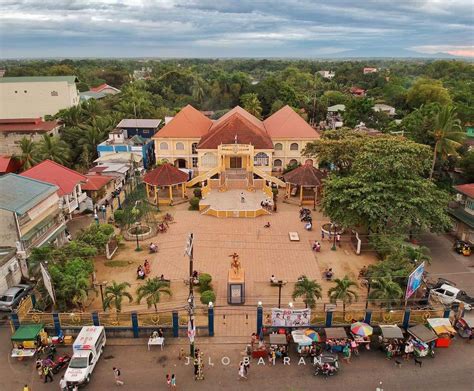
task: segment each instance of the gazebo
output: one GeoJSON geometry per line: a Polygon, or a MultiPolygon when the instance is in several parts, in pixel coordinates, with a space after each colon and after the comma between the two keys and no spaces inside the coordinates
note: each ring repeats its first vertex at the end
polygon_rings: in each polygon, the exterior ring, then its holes
{"type": "Polygon", "coordinates": [[[314,203],[314,206],[319,200],[322,192],[323,180],[327,177],[327,173],[313,167],[312,163],[309,162],[283,175],[283,177],[286,183],[286,189],[285,198],[290,201],[290,197],[299,195],[299,205],[314,203]]]}
{"type": "Polygon", "coordinates": [[[186,197],[186,183],[188,180],[188,174],[180,170],[174,166],[168,163],[166,163],[146,173],[143,180],[146,185],[147,196],[153,198],[156,205],[163,204],[167,204],[172,205],[174,200],[174,190],[178,190],[178,195],[184,200],[186,197]],[[181,186],[181,191],[179,191],[181,186]]]}

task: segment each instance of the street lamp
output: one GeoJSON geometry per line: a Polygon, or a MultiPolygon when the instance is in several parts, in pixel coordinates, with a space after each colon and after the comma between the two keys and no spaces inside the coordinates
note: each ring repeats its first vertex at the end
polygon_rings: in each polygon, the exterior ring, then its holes
{"type": "Polygon", "coordinates": [[[334,228],[334,233],[333,244],[331,248],[332,251],[336,251],[336,241],[337,229],[337,225],[335,223],[331,223],[331,228],[334,228]]]}
{"type": "Polygon", "coordinates": [[[103,286],[107,286],[108,282],[109,281],[104,281],[100,283],[96,283],[95,285],[98,285],[100,289],[101,299],[103,311],[105,312],[104,299],[103,286]]]}
{"type": "Polygon", "coordinates": [[[280,280],[276,283],[277,285],[279,290],[278,299],[278,308],[281,308],[281,298],[282,286],[286,285],[287,282],[285,281],[280,280]]]}
{"type": "Polygon", "coordinates": [[[288,306],[289,304],[289,308],[293,308],[293,303],[291,302],[289,302],[288,306]]]}
{"type": "Polygon", "coordinates": [[[140,226],[141,225],[139,221],[138,220],[135,224],[135,228],[136,242],[136,247],[135,251],[141,251],[141,249],[139,243],[139,234],[138,234],[140,226]]]}

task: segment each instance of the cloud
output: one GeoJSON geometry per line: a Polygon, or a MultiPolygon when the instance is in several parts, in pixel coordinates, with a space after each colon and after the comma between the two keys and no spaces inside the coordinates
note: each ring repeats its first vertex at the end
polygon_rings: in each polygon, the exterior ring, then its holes
{"type": "Polygon", "coordinates": [[[307,56],[337,53],[348,49],[358,51],[362,57],[371,48],[386,46],[395,55],[409,49],[428,54],[437,53],[426,49],[437,45],[443,53],[464,52],[473,44],[472,24],[473,8],[470,0],[424,0],[395,2],[391,0],[367,0],[363,2],[348,0],[175,0],[0,0],[3,9],[0,15],[0,57],[87,56],[178,56],[182,57],[255,56],[307,56]]]}

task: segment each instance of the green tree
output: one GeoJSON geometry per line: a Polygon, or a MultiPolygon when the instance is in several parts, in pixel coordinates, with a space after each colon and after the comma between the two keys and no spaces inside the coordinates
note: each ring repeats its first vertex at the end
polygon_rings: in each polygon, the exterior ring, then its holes
{"type": "Polygon", "coordinates": [[[61,110],[57,113],[55,117],[60,120],[67,127],[72,127],[77,126],[82,122],[83,118],[83,112],[82,108],[79,104],[78,106],[74,106],[70,108],[61,110]]]}
{"type": "Polygon", "coordinates": [[[69,161],[70,157],[70,149],[68,145],[62,140],[56,136],[43,135],[41,139],[38,143],[36,147],[36,151],[40,160],[44,160],[49,159],[55,162],[63,165],[67,165],[69,161]]]}
{"type": "Polygon", "coordinates": [[[19,161],[23,170],[26,170],[32,167],[40,161],[38,157],[37,151],[34,142],[30,139],[24,137],[19,141],[20,154],[15,155],[15,159],[19,161]]]}
{"type": "Polygon", "coordinates": [[[146,298],[148,308],[154,306],[156,313],[158,310],[157,305],[160,301],[162,293],[171,296],[172,294],[169,288],[169,282],[163,281],[156,277],[151,279],[147,279],[146,283],[137,288],[137,298],[136,300],[139,305],[143,298],[146,298]]]}
{"type": "Polygon", "coordinates": [[[328,296],[331,303],[336,303],[338,300],[343,302],[343,317],[345,316],[346,306],[348,304],[352,304],[353,302],[358,300],[358,295],[356,291],[351,288],[353,287],[357,287],[357,283],[349,279],[347,275],[342,279],[335,279],[334,282],[335,286],[328,289],[328,296]]]}
{"type": "Polygon", "coordinates": [[[295,284],[292,296],[293,300],[299,297],[302,297],[306,308],[314,308],[316,305],[316,299],[321,299],[322,295],[321,294],[321,286],[314,280],[309,280],[305,275],[295,284]]]}
{"type": "Polygon", "coordinates": [[[133,300],[131,294],[126,289],[131,287],[130,283],[126,282],[118,283],[112,280],[112,285],[106,287],[104,293],[104,308],[106,309],[114,307],[117,313],[120,313],[122,309],[122,303],[124,298],[128,298],[130,304],[133,300]]]}
{"type": "Polygon", "coordinates": [[[368,126],[370,126],[369,122],[373,121],[373,118],[375,113],[372,108],[374,105],[373,99],[367,98],[352,98],[347,102],[345,110],[343,116],[345,125],[353,128],[361,122],[363,122],[368,126]]]}
{"type": "Polygon", "coordinates": [[[452,102],[449,92],[443,85],[441,81],[425,78],[419,78],[407,92],[407,102],[410,107],[417,108],[424,104],[433,103],[438,103],[441,105],[450,105],[452,102]]]}
{"type": "Polygon", "coordinates": [[[463,132],[460,122],[456,115],[455,108],[446,106],[440,110],[435,118],[434,129],[432,133],[435,141],[432,164],[430,174],[430,179],[432,179],[438,155],[440,155],[442,159],[446,159],[449,155],[458,157],[457,149],[461,147],[462,143],[466,136],[465,132],[463,132]]]}
{"type": "Polygon", "coordinates": [[[470,182],[474,182],[474,152],[472,151],[468,151],[462,158],[459,163],[459,164],[463,171],[463,176],[467,182],[472,183],[470,182]]]}
{"type": "Polygon", "coordinates": [[[114,232],[114,227],[109,224],[92,224],[86,228],[81,230],[77,236],[77,239],[91,246],[95,247],[98,252],[103,253],[105,250],[105,246],[110,239],[114,232]]]}
{"type": "Polygon", "coordinates": [[[396,302],[402,298],[403,294],[403,290],[397,282],[393,281],[391,276],[387,275],[386,276],[377,278],[371,278],[371,291],[368,297],[373,300],[378,300],[381,306],[387,306],[389,309],[396,302]]]}
{"type": "Polygon", "coordinates": [[[240,99],[241,99],[242,107],[251,114],[260,119],[261,117],[262,109],[260,101],[257,94],[253,93],[249,93],[242,95],[240,99]]]}

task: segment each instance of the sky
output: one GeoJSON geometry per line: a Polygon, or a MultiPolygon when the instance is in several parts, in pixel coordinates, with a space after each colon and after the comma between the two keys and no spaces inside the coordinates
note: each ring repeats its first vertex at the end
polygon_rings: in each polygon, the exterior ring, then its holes
{"type": "Polygon", "coordinates": [[[303,58],[360,57],[395,57],[432,56],[438,54],[474,57],[474,0],[224,0],[0,0],[0,58],[91,57],[295,57],[303,58]]]}

